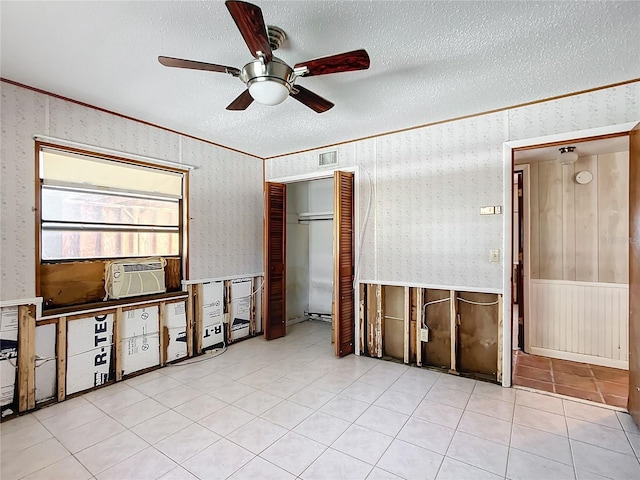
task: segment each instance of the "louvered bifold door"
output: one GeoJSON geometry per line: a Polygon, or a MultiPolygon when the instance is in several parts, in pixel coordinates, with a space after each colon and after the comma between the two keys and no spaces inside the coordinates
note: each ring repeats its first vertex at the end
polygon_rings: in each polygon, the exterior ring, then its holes
{"type": "Polygon", "coordinates": [[[272,183],[265,183],[265,249],[264,256],[265,260],[264,331],[265,338],[269,340],[282,337],[286,334],[286,319],[285,315],[286,299],[285,257],[286,247],[286,214],[285,210],[286,200],[286,188],[284,184],[272,183]]]}
{"type": "Polygon", "coordinates": [[[629,166],[629,177],[630,181],[629,188],[629,232],[630,238],[629,247],[629,304],[630,308],[629,321],[629,383],[628,410],[636,424],[640,428],[640,123],[630,131],[629,166]]]}
{"type": "Polygon", "coordinates": [[[354,294],[353,281],[354,267],[353,228],[353,173],[335,171],[334,176],[334,297],[333,314],[335,355],[344,356],[354,352],[354,294]]]}

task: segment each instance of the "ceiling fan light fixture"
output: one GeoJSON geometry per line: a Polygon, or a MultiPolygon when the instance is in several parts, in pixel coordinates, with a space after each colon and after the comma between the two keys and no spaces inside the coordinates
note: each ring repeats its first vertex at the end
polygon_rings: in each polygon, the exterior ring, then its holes
{"type": "Polygon", "coordinates": [[[563,165],[567,165],[575,163],[578,159],[578,155],[575,151],[576,147],[572,146],[566,146],[559,149],[558,161],[563,165]]]}
{"type": "Polygon", "coordinates": [[[253,79],[248,85],[249,92],[255,101],[261,104],[274,106],[282,103],[289,95],[290,90],[289,85],[285,82],[274,78],[265,77],[253,79]]]}

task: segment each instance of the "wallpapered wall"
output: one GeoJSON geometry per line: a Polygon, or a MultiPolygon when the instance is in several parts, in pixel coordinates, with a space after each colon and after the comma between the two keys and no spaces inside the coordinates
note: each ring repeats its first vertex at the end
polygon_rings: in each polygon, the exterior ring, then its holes
{"type": "MultiPolygon", "coordinates": [[[[358,268],[360,280],[468,288],[500,292],[503,288],[502,253],[500,263],[489,263],[489,249],[502,249],[504,216],[479,216],[479,206],[502,204],[504,184],[502,142],[624,123],[640,119],[640,82],[486,115],[345,144],[337,147],[340,167],[360,165],[359,215],[362,247],[358,268]],[[367,220],[366,210],[371,195],[371,206],[367,220]]],[[[316,157],[321,150],[269,159],[266,163],[267,180],[319,171],[316,157]]]]}
{"type": "Polygon", "coordinates": [[[258,159],[150,126],[2,82],[1,86],[0,211],[2,226],[0,238],[0,301],[35,297],[35,164],[33,134],[40,134],[190,165],[198,167],[190,173],[189,279],[198,279],[248,274],[262,271],[262,164],[258,159]]]}

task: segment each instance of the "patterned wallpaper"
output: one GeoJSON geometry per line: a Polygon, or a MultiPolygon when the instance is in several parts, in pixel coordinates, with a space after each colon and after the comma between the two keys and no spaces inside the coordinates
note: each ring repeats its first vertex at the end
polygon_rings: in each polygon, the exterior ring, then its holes
{"type": "Polygon", "coordinates": [[[9,300],[35,297],[35,250],[34,209],[35,158],[32,134],[45,131],[45,107],[46,99],[44,95],[22,89],[6,83],[0,83],[1,107],[0,166],[0,300],[9,300]]]}
{"type": "MultiPolygon", "coordinates": [[[[480,205],[501,205],[503,192],[502,145],[504,141],[623,123],[640,118],[640,82],[493,114],[339,145],[339,167],[359,165],[359,212],[362,250],[358,267],[360,279],[502,290],[502,265],[488,262],[488,249],[501,248],[504,216],[478,216],[480,205]],[[369,198],[371,206],[365,225],[369,198]]],[[[132,121],[2,82],[1,86],[0,215],[0,300],[10,300],[35,296],[34,158],[32,134],[38,133],[107,148],[195,165],[190,184],[190,279],[238,275],[262,271],[262,167],[257,159],[132,121]]],[[[317,171],[317,153],[323,149],[266,161],[266,178],[279,178],[317,171]]]]}
{"type": "Polygon", "coordinates": [[[263,214],[262,162],[258,159],[189,138],[184,138],[182,150],[184,162],[197,167],[190,176],[190,204],[189,208],[190,224],[190,278],[195,279],[213,278],[262,272],[263,214]]]}
{"type": "MultiPolygon", "coordinates": [[[[489,249],[502,249],[504,215],[479,216],[479,206],[502,204],[504,184],[502,149],[505,141],[618,124],[640,119],[640,82],[622,86],[467,119],[336,146],[341,159],[340,166],[360,165],[359,213],[362,249],[358,265],[359,279],[408,284],[424,284],[501,291],[503,286],[502,270],[503,252],[500,263],[489,263],[489,249]],[[371,194],[371,210],[365,226],[367,202],[371,194]],[[370,186],[367,173],[372,177],[370,186]]],[[[317,171],[318,150],[271,159],[266,162],[266,179],[279,178],[317,171]]]]}
{"type": "Polygon", "coordinates": [[[35,216],[33,211],[35,197],[34,134],[42,134],[90,145],[197,166],[190,174],[190,279],[194,279],[240,275],[262,271],[262,162],[257,159],[160,129],[2,82],[0,86],[2,99],[1,107],[0,202],[1,237],[0,242],[0,301],[35,297],[35,216]]]}

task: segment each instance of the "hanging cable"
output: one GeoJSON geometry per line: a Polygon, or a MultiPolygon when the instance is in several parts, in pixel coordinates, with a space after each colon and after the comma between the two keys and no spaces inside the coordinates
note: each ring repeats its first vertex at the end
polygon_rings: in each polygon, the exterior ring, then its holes
{"type": "Polygon", "coordinates": [[[462,302],[474,305],[484,306],[488,306],[495,305],[499,303],[499,299],[493,302],[476,302],[469,300],[467,300],[461,297],[457,297],[457,301],[458,300],[462,302]]]}
{"type": "Polygon", "coordinates": [[[448,298],[445,298],[428,302],[423,305],[422,316],[422,328],[424,328],[428,329],[428,327],[426,321],[426,314],[427,312],[426,307],[427,307],[434,304],[442,303],[450,300],[449,296],[448,298]]]}
{"type": "Polygon", "coordinates": [[[262,281],[256,290],[252,292],[248,295],[243,296],[231,299],[230,303],[232,303],[239,300],[252,297],[256,295],[262,288],[265,282],[264,276],[262,281]]]}

